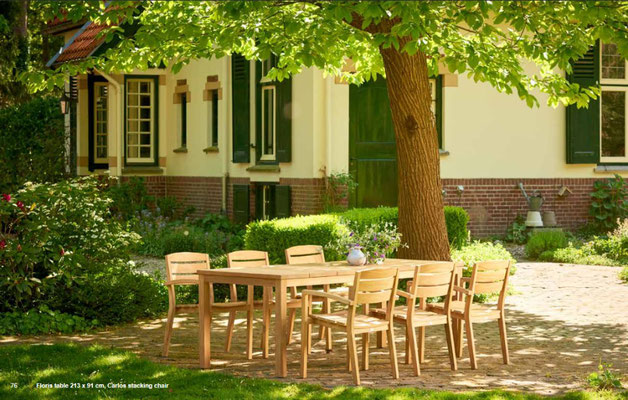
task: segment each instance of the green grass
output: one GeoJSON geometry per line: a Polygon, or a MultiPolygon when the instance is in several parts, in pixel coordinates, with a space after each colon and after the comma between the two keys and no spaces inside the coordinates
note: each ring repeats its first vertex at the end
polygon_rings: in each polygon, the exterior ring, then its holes
{"type": "MultiPolygon", "coordinates": [[[[142,359],[131,353],[95,345],[85,346],[74,344],[57,344],[53,345],[14,345],[0,346],[0,399],[65,399],[69,398],[92,399],[186,399],[190,398],[215,399],[366,399],[483,400],[533,400],[543,398],[536,395],[499,391],[457,393],[419,390],[406,388],[392,390],[348,387],[338,387],[329,391],[319,386],[300,384],[289,384],[268,380],[237,377],[219,373],[190,369],[184,369],[158,364],[142,359]],[[97,384],[122,383],[164,384],[168,384],[168,389],[96,389],[97,384]],[[66,389],[36,389],[37,383],[93,384],[94,388],[66,389]],[[18,388],[11,388],[11,383],[16,383],[18,388]]],[[[563,400],[616,400],[628,398],[625,393],[597,392],[573,392],[557,398],[563,400]]]]}

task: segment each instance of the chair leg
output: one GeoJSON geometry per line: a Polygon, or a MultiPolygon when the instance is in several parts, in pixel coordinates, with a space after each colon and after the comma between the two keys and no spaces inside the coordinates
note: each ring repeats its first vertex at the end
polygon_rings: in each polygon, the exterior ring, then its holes
{"type": "Polygon", "coordinates": [[[263,324],[262,345],[261,343],[262,351],[262,355],[264,359],[268,358],[269,352],[269,335],[270,331],[271,309],[270,305],[271,297],[271,288],[264,287],[263,298],[263,324]]]}
{"type": "Polygon", "coordinates": [[[406,322],[405,343],[405,357],[404,355],[405,360],[405,364],[410,364],[412,360],[412,358],[411,360],[412,354],[410,346],[410,338],[411,334],[410,329],[411,329],[409,324],[407,323],[406,322]]]}
{"type": "Polygon", "coordinates": [[[468,319],[465,323],[465,328],[467,339],[467,343],[469,354],[470,359],[471,369],[477,369],[477,363],[475,349],[474,336],[472,324],[468,319]]]}
{"type": "Polygon", "coordinates": [[[302,338],[301,343],[301,377],[305,379],[307,376],[307,371],[308,355],[310,351],[311,335],[311,325],[308,320],[307,315],[302,316],[301,331],[302,338]]]}
{"type": "Polygon", "coordinates": [[[287,337],[287,344],[290,344],[292,341],[292,334],[294,330],[294,326],[296,317],[296,310],[297,309],[293,308],[289,310],[289,319],[287,337]]]}
{"type": "Polygon", "coordinates": [[[413,365],[413,368],[415,376],[420,376],[420,358],[418,353],[416,332],[415,328],[407,324],[407,347],[408,345],[406,352],[408,353],[413,365]]]}
{"type": "MultiPolygon", "coordinates": [[[[394,379],[399,379],[399,374],[396,347],[394,336],[394,329],[392,325],[390,325],[388,331],[387,329],[387,334],[388,346],[390,354],[390,359],[392,370],[392,375],[394,379]]],[[[415,359],[416,361],[416,356],[415,359]]]]}
{"type": "Polygon", "coordinates": [[[454,335],[452,330],[452,326],[451,322],[444,325],[446,333],[447,344],[451,367],[452,371],[457,371],[457,362],[455,352],[456,351],[454,341],[454,335]]]}
{"type": "Polygon", "coordinates": [[[419,330],[418,341],[417,339],[418,348],[419,362],[424,364],[425,360],[425,327],[419,327],[418,332],[419,330]]]}
{"type": "Polygon", "coordinates": [[[463,336],[462,338],[463,332],[463,320],[459,319],[456,320],[456,330],[455,334],[456,342],[456,355],[458,358],[462,357],[462,347],[463,336]]]}
{"type": "Polygon", "coordinates": [[[354,384],[356,385],[360,385],[360,376],[358,360],[358,354],[357,354],[355,338],[354,334],[348,332],[347,342],[349,355],[350,359],[351,371],[353,376],[354,384]]]}
{"type": "Polygon", "coordinates": [[[174,317],[176,314],[176,300],[174,288],[173,286],[168,286],[169,306],[166,326],[164,338],[164,343],[162,351],[162,356],[167,357],[169,353],[170,342],[173,329],[173,325],[174,317]]]}
{"type": "Polygon", "coordinates": [[[174,307],[170,307],[168,311],[168,315],[165,330],[164,343],[162,351],[162,356],[167,357],[169,352],[170,342],[172,334],[174,317],[176,313],[174,307]]]}
{"type": "MultiPolygon", "coordinates": [[[[386,335],[384,331],[380,331],[378,332],[377,333],[377,342],[376,347],[379,348],[384,348],[386,345],[386,335]]],[[[387,310],[387,302],[382,302],[380,306],[382,309],[387,310]]]]}
{"type": "Polygon", "coordinates": [[[503,318],[498,319],[498,321],[500,333],[501,344],[503,359],[504,364],[510,364],[509,357],[508,345],[507,340],[507,336],[505,318],[501,317],[503,318]]]}
{"type": "Polygon", "coordinates": [[[226,352],[230,352],[233,333],[234,329],[236,313],[235,311],[231,311],[229,314],[228,326],[227,328],[226,337],[225,350],[226,352]]]}
{"type": "Polygon", "coordinates": [[[362,334],[362,338],[363,354],[362,367],[365,371],[369,369],[369,357],[370,337],[368,333],[364,333],[362,334]]]}

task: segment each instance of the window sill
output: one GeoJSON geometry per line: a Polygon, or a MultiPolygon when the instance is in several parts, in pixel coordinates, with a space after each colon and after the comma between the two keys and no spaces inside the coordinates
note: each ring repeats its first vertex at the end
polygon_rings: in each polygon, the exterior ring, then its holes
{"type": "Polygon", "coordinates": [[[203,148],[203,152],[208,153],[217,153],[219,152],[219,148],[216,146],[211,146],[204,149],[203,148]]]}
{"type": "Polygon", "coordinates": [[[439,150],[439,155],[442,156],[446,156],[450,155],[450,152],[446,150],[440,149],[439,150]]]}
{"type": "Polygon", "coordinates": [[[162,174],[164,170],[160,167],[154,166],[127,166],[122,169],[122,174],[162,174]]]}
{"type": "Polygon", "coordinates": [[[628,164],[624,165],[599,165],[594,168],[594,172],[596,173],[615,172],[628,172],[628,164]]]}
{"type": "Polygon", "coordinates": [[[172,151],[175,153],[187,153],[188,151],[186,147],[180,147],[175,149],[172,151]]]}
{"type": "Polygon", "coordinates": [[[246,169],[247,171],[252,172],[280,172],[280,168],[279,165],[275,164],[257,164],[246,169]]]}

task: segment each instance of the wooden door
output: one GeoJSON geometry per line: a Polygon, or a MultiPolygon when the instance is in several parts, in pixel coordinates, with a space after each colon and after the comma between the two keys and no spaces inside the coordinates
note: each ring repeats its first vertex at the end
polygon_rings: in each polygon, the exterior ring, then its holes
{"type": "Polygon", "coordinates": [[[349,153],[350,159],[350,172],[358,185],[350,200],[350,206],[355,207],[397,206],[397,166],[395,137],[385,79],[380,78],[376,81],[366,82],[360,86],[350,85],[350,123],[349,127],[350,135],[349,153]]]}

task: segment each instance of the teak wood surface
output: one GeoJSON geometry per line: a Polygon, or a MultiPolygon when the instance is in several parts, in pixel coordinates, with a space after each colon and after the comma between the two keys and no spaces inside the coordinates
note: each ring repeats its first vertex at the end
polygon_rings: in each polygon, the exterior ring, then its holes
{"type": "Polygon", "coordinates": [[[287,292],[287,287],[300,286],[342,284],[353,283],[356,272],[376,268],[399,268],[399,279],[413,278],[416,265],[432,264],[439,261],[396,259],[386,259],[382,265],[351,266],[345,261],[292,265],[273,265],[265,267],[258,267],[230,269],[198,270],[199,280],[199,355],[201,368],[210,368],[211,362],[210,341],[211,304],[209,297],[211,284],[218,283],[274,287],[276,295],[275,302],[275,371],[277,377],[286,377],[288,373],[287,368],[287,336],[288,330],[287,303],[288,299],[287,292]]]}

